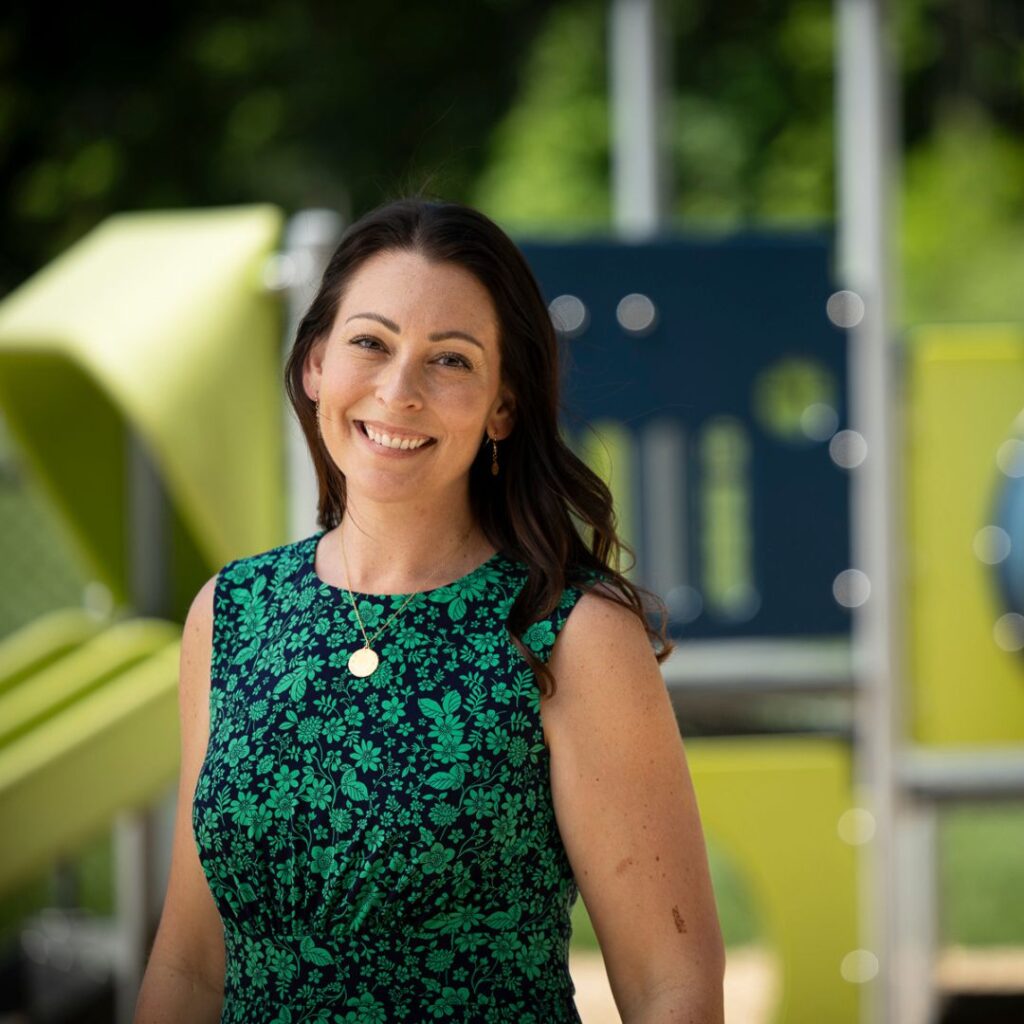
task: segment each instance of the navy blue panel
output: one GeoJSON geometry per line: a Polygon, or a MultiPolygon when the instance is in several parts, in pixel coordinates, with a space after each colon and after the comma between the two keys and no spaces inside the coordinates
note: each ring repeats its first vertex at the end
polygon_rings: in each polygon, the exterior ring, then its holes
{"type": "MultiPolygon", "coordinates": [[[[777,236],[742,236],[723,241],[667,239],[638,245],[604,240],[573,243],[519,241],[549,303],[563,295],[577,296],[587,308],[590,322],[581,335],[562,337],[564,430],[572,436],[583,422],[614,418],[640,438],[651,419],[672,417],[685,437],[688,516],[681,517],[690,561],[685,585],[698,592],[700,612],[678,617],[672,633],[687,637],[769,636],[793,637],[848,633],[851,616],[833,598],[834,577],[849,566],[848,476],[829,457],[829,435],[846,427],[846,334],[826,317],[826,301],[835,288],[829,278],[830,239],[821,235],[777,236]],[[699,452],[705,429],[722,415],[735,416],[750,447],[749,490],[755,611],[734,618],[704,599],[712,590],[703,554],[708,526],[701,517],[706,479],[699,452]],[[755,414],[755,383],[788,360],[803,360],[818,377],[831,381],[835,422],[822,434],[780,433],[755,414]],[[644,336],[631,335],[616,320],[616,306],[629,292],[649,296],[658,314],[652,330],[644,336]]],[[[629,537],[645,570],[658,558],[640,527],[644,517],[636,513],[639,536],[629,537]]],[[[801,406],[797,379],[773,391],[774,401],[801,406]]],[[[633,470],[642,496],[648,489],[635,458],[633,470]]],[[[643,571],[635,580],[650,587],[651,571],[643,571]]]]}

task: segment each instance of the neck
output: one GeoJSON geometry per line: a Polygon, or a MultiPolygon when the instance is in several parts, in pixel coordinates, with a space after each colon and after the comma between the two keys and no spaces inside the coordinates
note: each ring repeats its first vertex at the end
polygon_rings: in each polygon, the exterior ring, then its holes
{"type": "Polygon", "coordinates": [[[492,554],[494,549],[466,508],[461,516],[444,511],[431,515],[425,511],[412,515],[407,508],[402,510],[401,522],[389,521],[388,515],[367,517],[349,503],[339,526],[329,532],[321,543],[318,558],[327,563],[319,567],[321,578],[363,593],[400,593],[433,588],[459,578],[492,554]]]}

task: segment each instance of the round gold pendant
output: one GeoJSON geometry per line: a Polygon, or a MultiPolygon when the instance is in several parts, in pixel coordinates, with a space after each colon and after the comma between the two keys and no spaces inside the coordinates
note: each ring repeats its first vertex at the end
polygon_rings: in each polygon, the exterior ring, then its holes
{"type": "Polygon", "coordinates": [[[358,677],[365,677],[371,675],[376,669],[379,663],[378,654],[366,646],[353,652],[348,660],[349,670],[358,677]]]}

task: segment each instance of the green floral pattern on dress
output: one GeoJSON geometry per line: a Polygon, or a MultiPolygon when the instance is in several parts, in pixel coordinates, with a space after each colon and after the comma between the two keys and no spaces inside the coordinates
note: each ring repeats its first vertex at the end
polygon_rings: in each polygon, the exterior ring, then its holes
{"type": "MultiPolygon", "coordinates": [[[[535,1024],[579,1021],[568,964],[570,913],[578,893],[553,812],[537,685],[532,672],[503,626],[526,577],[526,566],[499,552],[458,581],[415,596],[374,644],[382,660],[373,675],[360,679],[347,670],[348,655],[363,642],[347,591],[322,583],[313,565],[320,534],[227,564],[218,575],[215,592],[208,749],[195,788],[192,819],[199,858],[224,924],[226,967],[222,1022],[290,1024],[383,1024],[394,1021],[513,1022],[535,1024]]],[[[545,662],[581,590],[569,586],[554,613],[532,625],[523,640],[545,662]]],[[[388,618],[407,595],[355,595],[368,635],[388,618]]]]}

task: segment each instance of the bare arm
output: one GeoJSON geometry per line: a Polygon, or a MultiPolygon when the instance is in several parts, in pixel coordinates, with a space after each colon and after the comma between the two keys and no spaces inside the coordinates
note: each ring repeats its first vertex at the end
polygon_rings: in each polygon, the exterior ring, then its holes
{"type": "Polygon", "coordinates": [[[723,1021],[723,986],[717,986],[713,989],[707,986],[680,986],[670,988],[651,994],[628,1015],[622,1018],[624,1024],[705,1024],[710,1021],[719,1024],[723,1021]]]}
{"type": "Polygon", "coordinates": [[[195,1022],[195,1024],[219,1024],[223,1000],[223,988],[211,989],[193,972],[181,969],[166,961],[155,959],[155,946],[154,955],[148,964],[132,1024],[179,1024],[183,1021],[195,1022]]]}
{"type": "Polygon", "coordinates": [[[185,623],[181,646],[179,696],[181,731],[181,766],[171,865],[164,907],[137,1002],[133,1024],[176,1024],[183,1021],[216,1024],[222,1009],[225,960],[222,923],[198,857],[192,825],[192,798],[206,751],[209,728],[210,669],[212,649],[213,595],[216,578],[211,578],[195,597],[185,623]]]}
{"type": "Polygon", "coordinates": [[[552,795],[559,827],[577,884],[600,943],[615,1001],[625,1024],[723,1024],[725,955],[699,814],[681,737],[663,678],[643,626],[633,613],[596,593],[585,593],[573,609],[552,652],[550,667],[558,685],[555,696],[542,702],[544,726],[550,743],[552,795]]]}

